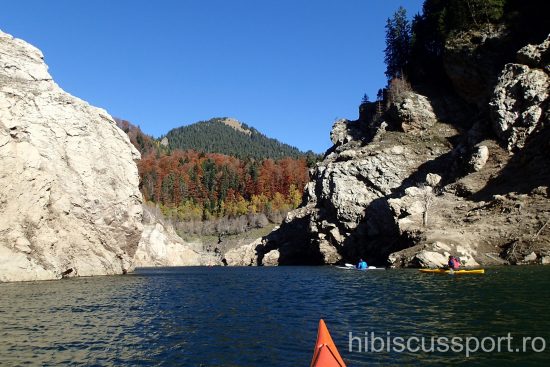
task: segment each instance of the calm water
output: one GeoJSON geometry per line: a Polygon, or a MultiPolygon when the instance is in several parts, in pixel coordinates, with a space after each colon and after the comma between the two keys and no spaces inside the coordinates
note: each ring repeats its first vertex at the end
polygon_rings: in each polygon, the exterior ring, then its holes
{"type": "MultiPolygon", "coordinates": [[[[489,269],[484,276],[457,276],[421,274],[413,270],[398,270],[359,272],[327,267],[283,267],[279,268],[184,268],[142,269],[129,276],[85,278],[46,282],[0,284],[0,366],[31,365],[170,366],[309,366],[319,318],[325,319],[335,341],[349,366],[384,365],[488,365],[503,366],[548,365],[550,353],[550,267],[506,267],[489,269]],[[467,359],[463,352],[432,353],[359,352],[357,341],[352,352],[348,350],[349,332],[364,338],[365,332],[385,337],[389,331],[392,337],[425,336],[428,348],[430,336],[464,337],[513,336],[512,347],[520,345],[522,336],[544,337],[547,345],[544,353],[475,353],[467,359]]],[[[534,348],[542,347],[539,338],[534,348]]]]}

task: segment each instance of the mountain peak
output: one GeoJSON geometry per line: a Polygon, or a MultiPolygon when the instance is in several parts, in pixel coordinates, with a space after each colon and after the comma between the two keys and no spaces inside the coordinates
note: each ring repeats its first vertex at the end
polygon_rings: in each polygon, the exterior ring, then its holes
{"type": "Polygon", "coordinates": [[[242,123],[236,119],[232,118],[222,118],[218,120],[216,120],[216,121],[224,124],[232,128],[249,136],[253,133],[250,129],[244,127],[242,123]]]}
{"type": "Polygon", "coordinates": [[[268,158],[277,159],[285,157],[291,157],[296,158],[305,156],[305,154],[296,148],[278,141],[275,139],[269,138],[254,128],[233,118],[223,117],[218,117],[173,129],[168,132],[166,136],[170,149],[175,149],[184,150],[191,149],[206,153],[220,153],[246,159],[246,157],[260,159],[268,158]]]}

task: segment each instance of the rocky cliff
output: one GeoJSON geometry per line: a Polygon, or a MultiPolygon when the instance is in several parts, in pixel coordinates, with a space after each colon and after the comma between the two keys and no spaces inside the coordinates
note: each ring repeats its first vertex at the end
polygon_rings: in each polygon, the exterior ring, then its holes
{"type": "Polygon", "coordinates": [[[139,158],[139,154],[108,113],[64,92],[51,78],[39,50],[25,42],[0,31],[0,281],[22,281],[105,274],[119,274],[128,272],[142,232],[141,218],[142,214],[141,195],[138,188],[139,178],[134,160],[139,158]]]}
{"type": "Polygon", "coordinates": [[[262,239],[231,254],[232,258],[242,258],[241,264],[328,264],[357,261],[360,256],[377,265],[406,266],[441,266],[450,254],[460,256],[466,265],[513,263],[550,263],[550,161],[547,154],[550,140],[549,81],[549,38],[539,45],[528,45],[516,51],[511,62],[505,63],[510,47],[503,47],[507,30],[497,27],[471,34],[459,33],[446,44],[445,68],[453,89],[434,92],[424,86],[427,95],[404,89],[390,104],[385,114],[352,121],[341,120],[334,124],[331,135],[334,145],[312,172],[302,207],[290,213],[281,227],[262,239]]]}

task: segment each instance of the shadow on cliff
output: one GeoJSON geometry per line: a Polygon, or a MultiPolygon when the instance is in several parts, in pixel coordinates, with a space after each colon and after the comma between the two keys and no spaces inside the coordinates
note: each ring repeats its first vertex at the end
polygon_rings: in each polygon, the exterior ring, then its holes
{"type": "Polygon", "coordinates": [[[324,265],[324,258],[317,244],[312,243],[308,228],[311,214],[308,214],[303,217],[295,219],[289,222],[283,222],[279,228],[273,231],[265,237],[266,243],[256,246],[257,261],[256,265],[260,266],[263,265],[264,256],[269,252],[273,250],[278,250],[279,254],[278,265],[324,265]]]}
{"type": "Polygon", "coordinates": [[[365,209],[363,218],[358,224],[355,230],[345,239],[343,244],[338,250],[344,262],[355,262],[362,258],[366,259],[370,264],[386,266],[389,254],[410,247],[422,239],[421,234],[401,234],[398,227],[392,210],[388,201],[393,198],[401,198],[405,193],[405,189],[423,184],[428,173],[439,174],[442,178],[442,184],[453,181],[462,174],[462,167],[457,162],[456,152],[454,149],[423,164],[409,176],[403,180],[400,186],[392,190],[392,194],[373,200],[365,209]]]}
{"type": "Polygon", "coordinates": [[[537,187],[544,186],[550,187],[550,157],[548,153],[550,150],[550,125],[548,125],[531,134],[527,140],[524,148],[513,155],[506,165],[497,176],[489,180],[487,184],[480,190],[467,199],[475,201],[491,200],[494,195],[504,195],[511,192],[523,194],[527,194],[537,187]]]}

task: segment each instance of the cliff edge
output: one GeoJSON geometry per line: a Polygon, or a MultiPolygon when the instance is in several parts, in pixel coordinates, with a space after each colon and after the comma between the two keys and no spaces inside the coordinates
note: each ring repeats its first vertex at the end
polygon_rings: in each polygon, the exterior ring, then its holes
{"type": "Polygon", "coordinates": [[[138,172],[134,160],[139,158],[139,153],[131,144],[125,133],[116,127],[114,120],[108,113],[66,93],[51,79],[41,52],[29,44],[0,31],[0,281],[24,281],[54,279],[70,276],[83,276],[124,273],[131,270],[131,262],[139,242],[142,230],[142,211],[138,172]]]}
{"type": "Polygon", "coordinates": [[[446,43],[445,69],[451,84],[447,89],[435,89],[425,85],[417,89],[399,80],[389,87],[390,98],[362,105],[358,121],[339,120],[334,125],[330,136],[334,145],[312,171],[302,206],[288,215],[281,227],[262,239],[233,252],[232,257],[245,259],[244,263],[258,265],[330,264],[356,261],[363,257],[373,264],[397,267],[437,267],[445,264],[449,255],[460,256],[466,266],[503,264],[550,263],[550,161],[547,154],[550,140],[550,48],[550,36],[540,44],[527,45],[518,49],[508,61],[505,56],[494,58],[499,48],[494,46],[506,41],[506,28],[498,27],[458,33],[446,43]],[[377,103],[385,105],[384,112],[376,114],[377,103]],[[469,75],[484,75],[470,80],[469,75]]]}

